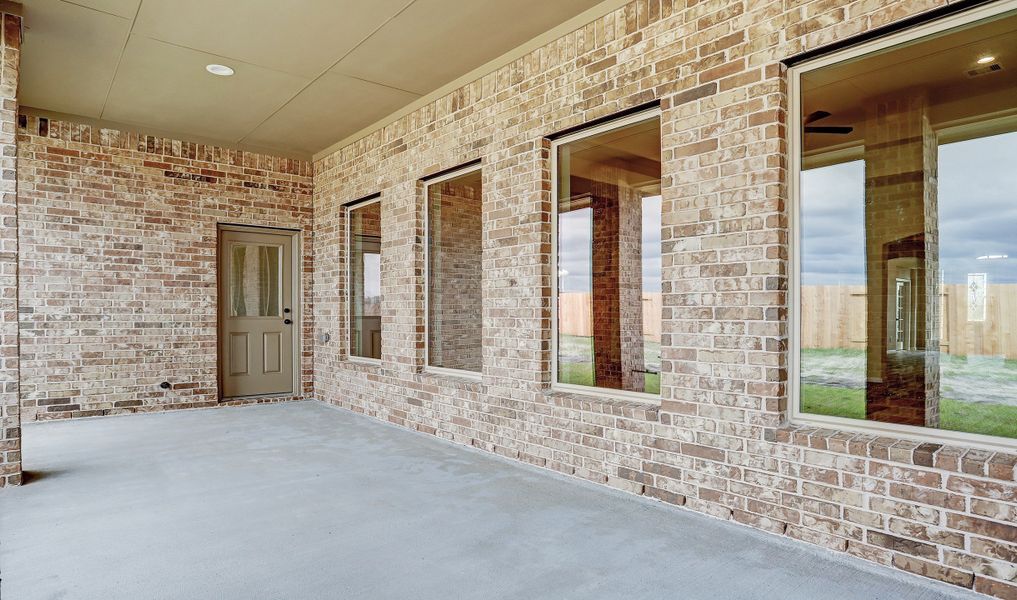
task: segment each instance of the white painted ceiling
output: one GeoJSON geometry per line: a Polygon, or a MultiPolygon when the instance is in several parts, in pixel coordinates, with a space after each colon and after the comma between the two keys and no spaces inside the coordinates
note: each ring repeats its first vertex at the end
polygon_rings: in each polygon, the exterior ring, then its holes
{"type": "Polygon", "coordinates": [[[23,0],[25,31],[19,96],[23,106],[132,126],[141,129],[291,156],[308,157],[579,14],[605,3],[593,0],[23,0]],[[236,69],[233,77],[215,77],[204,70],[209,63],[222,63],[236,69]]]}

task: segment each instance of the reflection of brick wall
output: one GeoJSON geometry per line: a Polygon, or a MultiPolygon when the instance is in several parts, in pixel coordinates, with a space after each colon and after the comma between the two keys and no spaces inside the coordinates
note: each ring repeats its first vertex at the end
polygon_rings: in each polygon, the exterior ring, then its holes
{"type": "Polygon", "coordinates": [[[381,210],[379,201],[373,203],[354,208],[356,216],[354,221],[352,234],[357,235],[380,239],[381,235],[381,210]]]}
{"type": "MultiPolygon", "coordinates": [[[[27,420],[90,416],[169,409],[218,406],[217,367],[217,223],[286,227],[304,231],[303,273],[295,276],[294,283],[310,287],[311,164],[304,162],[26,115],[18,132],[21,331],[23,413],[27,420]],[[173,389],[161,390],[159,382],[170,381],[173,389]]],[[[311,297],[305,290],[303,309],[302,395],[311,393],[311,297]]]]}
{"type": "Polygon", "coordinates": [[[19,385],[20,365],[18,339],[19,298],[17,293],[18,253],[18,222],[17,181],[15,176],[16,158],[16,94],[19,80],[21,29],[22,17],[12,14],[4,14],[0,9],[0,18],[3,22],[0,34],[0,99],[2,103],[0,114],[0,164],[2,175],[0,182],[0,278],[3,292],[0,296],[0,486],[21,484],[21,416],[19,412],[19,385]]]}
{"type": "Polygon", "coordinates": [[[935,181],[937,153],[935,134],[929,124],[927,98],[916,93],[873,101],[873,110],[866,123],[865,158],[866,165],[865,210],[868,301],[866,418],[882,421],[934,427],[939,425],[939,360],[938,212],[935,181]],[[897,300],[896,283],[898,279],[908,282],[910,312],[907,321],[914,327],[913,342],[897,348],[896,320],[897,300]]]}
{"type": "Polygon", "coordinates": [[[482,313],[481,262],[482,240],[482,207],[480,190],[453,180],[429,186],[429,225],[430,231],[429,264],[429,364],[433,366],[474,371],[481,371],[482,313]]]}
{"type": "MultiPolygon", "coordinates": [[[[640,392],[644,390],[644,345],[642,287],[642,195],[622,182],[620,172],[613,168],[597,167],[595,174],[587,168],[571,178],[570,189],[574,197],[588,194],[593,212],[591,259],[592,263],[592,325],[595,386],[640,392]]],[[[560,315],[559,324],[567,319],[569,315],[560,315]]],[[[566,308],[565,304],[559,303],[559,310],[566,308]]]]}
{"type": "MultiPolygon", "coordinates": [[[[622,191],[617,184],[592,180],[589,190],[593,212],[592,223],[592,302],[594,362],[595,385],[619,390],[623,385],[621,330],[622,324],[619,318],[621,294],[620,213],[619,205],[622,191]]],[[[572,189],[577,192],[582,186],[573,177],[572,189]]]]}
{"type": "Polygon", "coordinates": [[[642,194],[626,185],[619,184],[618,223],[619,309],[622,382],[622,389],[641,392],[645,390],[644,328],[643,319],[644,312],[642,286],[642,194]]]}

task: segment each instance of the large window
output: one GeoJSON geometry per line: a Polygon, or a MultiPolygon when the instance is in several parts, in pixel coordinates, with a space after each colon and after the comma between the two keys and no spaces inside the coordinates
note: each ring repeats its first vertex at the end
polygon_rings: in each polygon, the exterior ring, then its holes
{"type": "Polygon", "coordinates": [[[381,214],[379,201],[373,200],[348,207],[348,296],[350,339],[350,356],[372,359],[381,359],[381,214]]]}
{"type": "Polygon", "coordinates": [[[477,168],[456,172],[427,184],[427,367],[479,373],[481,369],[482,301],[481,277],[482,217],[481,171],[477,168]]]}
{"type": "Polygon", "coordinates": [[[557,140],[554,144],[556,195],[557,240],[556,349],[555,372],[557,386],[582,386],[656,395],[660,392],[660,352],[662,317],[661,248],[661,135],[658,115],[639,115],[557,140]]]}
{"type": "Polygon", "coordinates": [[[862,54],[828,58],[792,73],[799,87],[799,177],[798,212],[797,392],[799,418],[831,422],[867,421],[870,428],[922,433],[917,428],[944,430],[939,437],[976,439],[964,434],[984,434],[983,442],[1009,445],[1017,433],[1017,14],[1010,12],[935,33],[890,45],[862,54]]]}

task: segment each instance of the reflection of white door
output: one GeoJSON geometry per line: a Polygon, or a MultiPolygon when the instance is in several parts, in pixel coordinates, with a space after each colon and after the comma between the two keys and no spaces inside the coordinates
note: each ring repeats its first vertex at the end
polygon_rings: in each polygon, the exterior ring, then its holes
{"type": "Polygon", "coordinates": [[[895,341],[897,350],[912,350],[911,337],[912,322],[911,321],[911,282],[907,279],[896,279],[895,307],[895,341]]]}
{"type": "Polygon", "coordinates": [[[354,313],[353,341],[354,355],[363,357],[381,358],[381,299],[380,284],[381,262],[380,257],[381,247],[380,240],[374,237],[362,236],[360,244],[362,263],[354,267],[354,276],[361,279],[356,287],[361,293],[361,297],[355,299],[360,305],[359,314],[354,313]]]}
{"type": "Polygon", "coordinates": [[[232,397],[293,392],[295,333],[298,321],[293,292],[294,235],[261,229],[229,227],[219,231],[219,260],[220,370],[224,397],[232,397]]]}

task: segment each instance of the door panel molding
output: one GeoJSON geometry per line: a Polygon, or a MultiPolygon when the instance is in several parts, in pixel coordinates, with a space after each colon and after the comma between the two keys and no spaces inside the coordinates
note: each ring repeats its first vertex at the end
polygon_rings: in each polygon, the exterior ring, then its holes
{"type": "Polygon", "coordinates": [[[300,230],[221,223],[217,227],[217,243],[218,387],[220,401],[241,397],[300,395],[302,308],[302,250],[300,230]],[[248,256],[234,257],[234,248],[239,245],[254,247],[277,247],[282,254],[279,269],[274,268],[273,253],[258,254],[255,259],[248,256]],[[237,317],[231,286],[241,286],[246,308],[237,317]],[[244,275],[234,276],[234,269],[241,269],[244,275]],[[273,315],[259,316],[267,310],[273,315]]]}
{"type": "Polygon", "coordinates": [[[264,373],[279,373],[282,369],[281,356],[282,358],[282,345],[281,334],[277,332],[265,332],[263,335],[262,345],[263,351],[263,365],[264,373]]]}
{"type": "Polygon", "coordinates": [[[230,353],[230,375],[245,375],[249,373],[249,342],[247,333],[232,333],[229,335],[230,353]]]}

